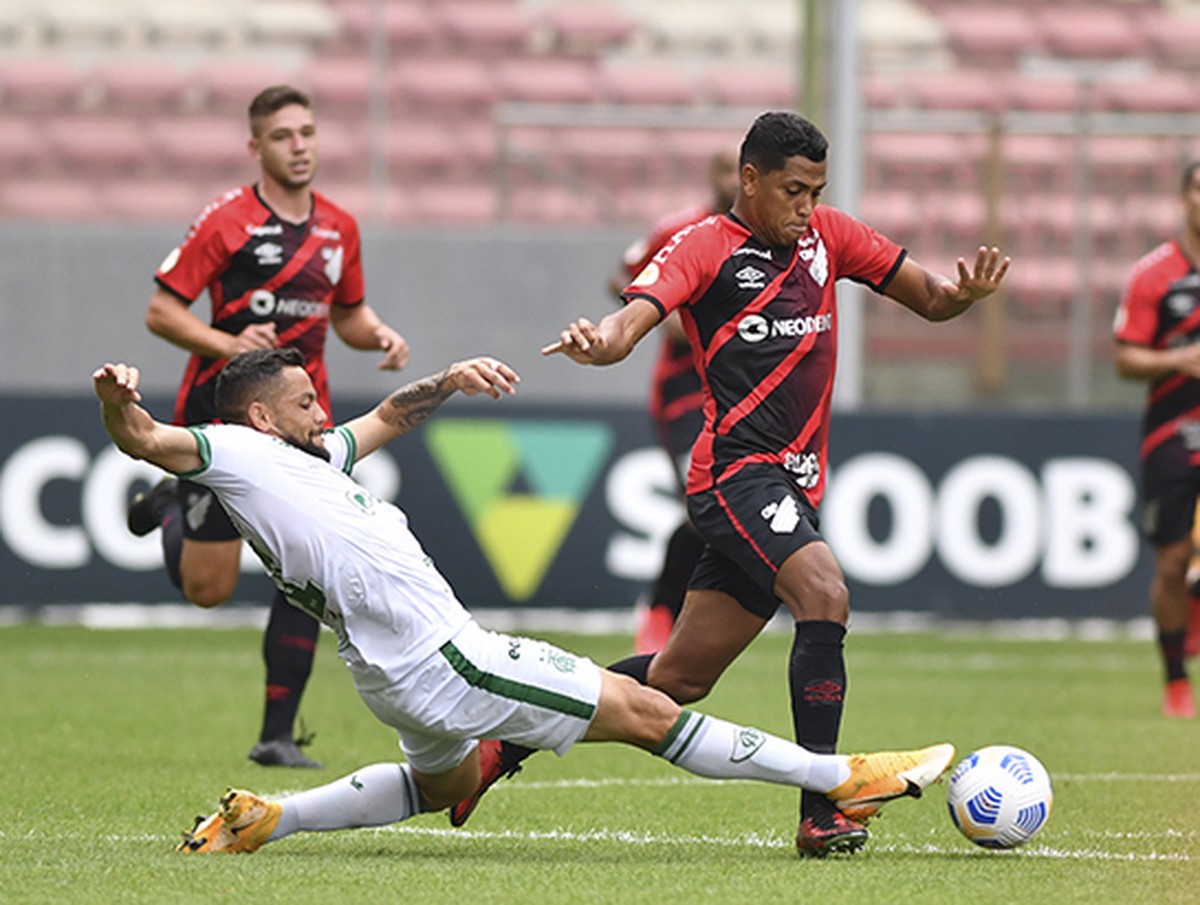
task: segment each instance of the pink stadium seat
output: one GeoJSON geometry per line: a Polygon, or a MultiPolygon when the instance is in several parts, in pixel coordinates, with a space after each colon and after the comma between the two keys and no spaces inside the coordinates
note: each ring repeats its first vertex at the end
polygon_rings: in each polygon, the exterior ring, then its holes
{"type": "Polygon", "coordinates": [[[1053,76],[1040,77],[1008,72],[1003,78],[1003,88],[1008,98],[1009,104],[1013,109],[1039,111],[1073,111],[1078,109],[1082,101],[1082,94],[1078,81],[1067,77],[1053,76]]]}
{"type": "Polygon", "coordinates": [[[1194,70],[1200,67],[1200,53],[1196,52],[1200,45],[1200,17],[1193,6],[1190,11],[1186,9],[1176,13],[1165,10],[1144,10],[1139,17],[1139,22],[1145,34],[1153,57],[1160,66],[1177,67],[1194,70]]]}
{"type": "Polygon", "coordinates": [[[255,61],[231,61],[223,56],[215,56],[199,66],[194,75],[204,103],[212,112],[230,114],[244,114],[255,95],[264,88],[277,84],[289,82],[293,74],[283,67],[275,64],[255,61]]]}
{"type": "Polygon", "coordinates": [[[900,190],[877,189],[865,193],[862,199],[861,219],[873,227],[894,240],[910,237],[918,224],[918,209],[921,203],[911,192],[900,190]]]}
{"type": "Polygon", "coordinates": [[[476,0],[444,0],[430,7],[445,36],[464,54],[501,54],[516,52],[526,45],[533,31],[532,25],[519,5],[513,2],[480,2],[476,0]]]}
{"type": "Polygon", "coordinates": [[[794,109],[797,102],[798,82],[792,66],[780,64],[771,65],[722,63],[709,68],[702,80],[702,95],[717,105],[740,106],[761,109],[794,109]]]}
{"type": "Polygon", "coordinates": [[[636,24],[619,10],[610,5],[574,4],[553,5],[542,14],[541,23],[552,35],[553,46],[562,53],[593,57],[617,47],[632,37],[636,29],[636,24]]]}
{"type": "Polygon", "coordinates": [[[153,155],[152,144],[143,133],[136,121],[130,117],[73,115],[56,117],[48,122],[45,130],[48,142],[46,152],[55,155],[70,171],[102,176],[121,171],[127,172],[146,168],[153,155]]]}
{"type": "Polygon", "coordinates": [[[505,219],[536,224],[594,224],[602,221],[596,195],[586,192],[580,186],[548,183],[541,185],[519,186],[515,188],[510,197],[506,208],[501,212],[505,219]]]}
{"type": "Polygon", "coordinates": [[[1194,77],[1187,77],[1178,73],[1157,73],[1149,77],[1133,80],[1114,80],[1100,83],[1096,90],[1096,106],[1110,110],[1145,112],[1173,112],[1186,113],[1195,112],[1197,108],[1197,91],[1194,77]]]}
{"type": "Polygon", "coordinates": [[[458,183],[451,184],[420,184],[413,187],[409,197],[409,210],[418,221],[425,224],[477,225],[494,221],[497,215],[497,200],[494,188],[490,183],[458,183]]]}
{"type": "Polygon", "coordinates": [[[425,111],[432,115],[452,117],[456,115],[477,114],[498,100],[499,89],[485,65],[478,60],[467,58],[434,57],[426,59],[409,59],[398,64],[389,76],[389,95],[403,106],[425,111]]]}
{"type": "Polygon", "coordinates": [[[100,206],[111,219],[171,223],[177,226],[190,222],[212,199],[212,194],[188,181],[179,179],[157,179],[148,181],[139,178],[117,181],[107,181],[100,190],[100,206]]]}
{"type": "Polygon", "coordinates": [[[0,62],[0,101],[6,111],[23,110],[61,111],[72,109],[77,104],[86,82],[83,74],[64,58],[48,56],[33,58],[10,58],[0,62]]]}
{"type": "Polygon", "coordinates": [[[92,72],[89,80],[99,91],[101,105],[107,110],[136,112],[144,114],[164,110],[177,112],[189,102],[189,81],[182,69],[167,59],[155,60],[118,60],[99,64],[92,72]]]}
{"type": "Polygon", "coordinates": [[[1034,12],[1048,50],[1068,57],[1109,58],[1137,57],[1145,54],[1146,38],[1138,27],[1137,19],[1123,9],[1082,4],[1078,5],[1044,4],[1034,12]]]}
{"type": "Polygon", "coordinates": [[[414,182],[429,176],[468,175],[477,178],[490,174],[494,166],[496,153],[494,133],[490,123],[480,123],[473,127],[462,125],[451,126],[422,120],[396,122],[390,125],[387,142],[387,153],[392,178],[402,182],[414,182]]]}
{"type": "Polygon", "coordinates": [[[911,95],[919,106],[929,109],[944,110],[990,111],[1002,109],[1005,105],[1002,80],[997,79],[994,74],[981,71],[963,70],[953,70],[948,72],[927,75],[913,79],[910,87],[911,95]]]}
{"type": "Polygon", "coordinates": [[[0,217],[72,221],[100,219],[104,214],[98,190],[84,179],[72,180],[55,178],[38,180],[21,179],[5,183],[0,189],[0,217]]]}
{"type": "Polygon", "coordinates": [[[343,128],[323,117],[318,120],[318,141],[319,167],[322,178],[328,177],[338,181],[365,179],[369,169],[369,131],[360,124],[355,128],[343,128]]]}
{"type": "Polygon", "coordinates": [[[372,186],[367,180],[335,181],[322,178],[319,182],[318,189],[335,203],[347,210],[361,222],[385,223],[401,219],[407,204],[408,194],[406,188],[391,183],[381,188],[372,186]]]}
{"type": "Polygon", "coordinates": [[[0,172],[11,174],[32,169],[45,160],[47,149],[44,136],[39,121],[35,118],[4,114],[0,116],[0,172]]]}
{"type": "Polygon", "coordinates": [[[579,172],[580,178],[601,183],[647,178],[654,174],[662,174],[670,171],[670,160],[659,148],[660,136],[655,130],[619,127],[593,128],[573,127],[561,130],[561,146],[579,172]]]}
{"type": "MultiPolygon", "coordinates": [[[[431,12],[430,5],[420,0],[391,0],[379,6],[383,14],[383,26],[390,46],[394,49],[420,49],[427,52],[440,38],[440,29],[431,12]]],[[[372,0],[351,0],[338,3],[335,11],[342,22],[345,35],[352,46],[361,47],[367,43],[375,25],[372,0]]]]}
{"type": "Polygon", "coordinates": [[[228,182],[229,186],[251,181],[255,176],[257,167],[248,149],[249,131],[245,123],[227,116],[196,115],[166,118],[152,122],[148,129],[151,142],[166,168],[187,176],[200,175],[228,182]]]}
{"type": "Polygon", "coordinates": [[[598,75],[590,61],[561,57],[521,57],[498,63],[495,77],[504,100],[546,103],[590,103],[598,98],[598,75]]]}
{"type": "Polygon", "coordinates": [[[619,62],[601,71],[601,93],[611,101],[624,104],[645,105],[681,105],[693,103],[701,94],[699,84],[694,80],[686,77],[678,67],[660,63],[639,63],[619,62]]]}
{"type": "Polygon", "coordinates": [[[372,61],[367,56],[337,57],[318,56],[296,79],[300,86],[310,91],[320,114],[338,117],[347,116],[360,117],[369,107],[373,79],[381,77],[375,74],[372,61]]]}
{"type": "Polygon", "coordinates": [[[962,4],[939,11],[938,20],[946,30],[948,42],[963,65],[974,66],[1010,65],[1019,55],[1038,52],[1042,49],[1042,39],[1036,24],[1027,10],[1007,5],[986,6],[962,4]]]}

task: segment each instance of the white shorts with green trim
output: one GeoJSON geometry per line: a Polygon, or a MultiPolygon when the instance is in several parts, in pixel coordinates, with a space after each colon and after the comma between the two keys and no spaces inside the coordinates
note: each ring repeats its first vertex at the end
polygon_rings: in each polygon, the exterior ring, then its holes
{"type": "Polygon", "coordinates": [[[390,688],[358,691],[366,704],[381,721],[399,731],[401,748],[414,770],[434,774],[453,769],[466,758],[479,739],[490,737],[563,754],[587,732],[600,698],[601,676],[599,667],[588,658],[572,654],[543,641],[487,631],[473,621],[390,688]]]}

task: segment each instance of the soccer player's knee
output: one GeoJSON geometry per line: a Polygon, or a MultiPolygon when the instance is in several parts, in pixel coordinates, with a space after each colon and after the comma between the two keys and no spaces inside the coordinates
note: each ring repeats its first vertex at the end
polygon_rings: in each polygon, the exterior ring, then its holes
{"type": "Polygon", "coordinates": [[[656,663],[652,663],[648,678],[651,686],[662,691],[678,704],[689,704],[703,699],[708,695],[716,681],[717,677],[693,672],[682,672],[665,668],[655,670],[656,663]]]}
{"type": "Polygon", "coordinates": [[[186,574],[183,578],[183,594],[188,601],[201,608],[214,608],[228,601],[232,595],[237,584],[219,580],[203,579],[190,579],[186,574]]]}

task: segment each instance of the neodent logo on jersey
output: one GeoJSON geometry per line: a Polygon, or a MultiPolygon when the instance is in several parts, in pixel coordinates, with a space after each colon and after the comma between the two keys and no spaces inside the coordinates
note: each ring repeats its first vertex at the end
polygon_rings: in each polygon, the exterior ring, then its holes
{"type": "Polygon", "coordinates": [[[470,526],[503,591],[514,601],[526,601],[535,594],[615,445],[611,426],[599,421],[448,419],[430,423],[425,436],[427,447],[470,526]]]}

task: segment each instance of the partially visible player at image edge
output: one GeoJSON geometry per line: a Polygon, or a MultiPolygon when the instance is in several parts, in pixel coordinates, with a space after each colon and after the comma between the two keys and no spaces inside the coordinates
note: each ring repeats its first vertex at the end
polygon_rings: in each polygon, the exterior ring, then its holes
{"type": "Polygon", "coordinates": [[[620,741],[642,748],[694,774],[714,778],[755,780],[813,790],[836,807],[872,813],[896,797],[918,797],[950,767],[956,750],[945,742],[919,750],[846,756],[815,753],[764,732],[683,709],[665,694],[543,642],[485,631],[473,620],[411,532],[406,514],[350,478],[354,462],[424,422],[445,399],[455,394],[513,395],[519,375],[499,360],[485,356],[455,363],[444,371],[401,388],[364,414],[330,431],[301,353],[292,348],[248,351],[231,361],[218,380],[217,405],[223,424],[187,428],[158,423],[139,403],[139,371],[125,364],[105,364],[92,374],[105,428],[121,451],[210,486],[289,602],[319,618],[337,635],[339,652],[363,701],[377,718],[396,730],[407,761],[370,764],[326,785],[274,801],[232,788],[221,797],[218,811],[197,821],[178,848],[184,852],[250,852],[299,831],[322,831],[384,825],[447,808],[481,783],[478,738],[495,735],[562,755],[577,741],[620,741]]]}
{"type": "Polygon", "coordinates": [[[1180,187],[1182,226],[1178,236],[1156,247],[1135,264],[1116,313],[1113,332],[1115,342],[1114,363],[1120,377],[1148,382],[1139,454],[1143,505],[1143,532],[1154,551],[1154,569],[1149,596],[1164,673],[1162,712],[1168,718],[1195,718],[1197,710],[1185,663],[1189,622],[1188,565],[1193,553],[1193,531],[1200,490],[1200,272],[1200,162],[1193,162],[1183,169],[1180,187]]]}
{"type": "MultiPolygon", "coordinates": [[[[260,181],[228,191],[201,212],[182,242],[161,264],[145,319],[151,331],[191,353],[177,398],[174,421],[181,426],[214,420],[214,383],[226,361],[245,350],[288,345],[302,350],[324,411],[331,411],[324,350],[328,326],[351,348],[381,352],[380,369],[398,370],[408,362],[408,343],[365,302],[360,235],[354,216],[311,187],[320,162],[317,126],[310,98],[290,85],[275,85],[262,90],[249,104],[249,153],[260,165],[260,181]],[[211,301],[211,324],[205,324],[189,308],[206,289],[211,301]]],[[[130,531],[140,536],[160,527],[167,573],[188,601],[205,608],[221,605],[235,593],[243,544],[211,492],[193,481],[168,479],[133,501],[128,517],[130,531]]],[[[265,766],[320,767],[299,748],[311,738],[293,735],[300,702],[312,669],[319,632],[319,623],[292,607],[277,592],[272,599],[262,649],[265,666],[265,702],[259,738],[247,756],[265,766]]]]}

